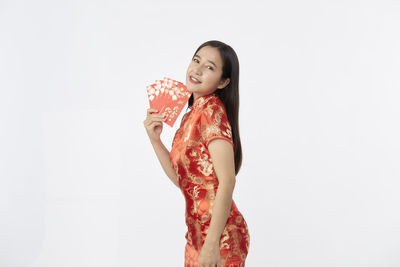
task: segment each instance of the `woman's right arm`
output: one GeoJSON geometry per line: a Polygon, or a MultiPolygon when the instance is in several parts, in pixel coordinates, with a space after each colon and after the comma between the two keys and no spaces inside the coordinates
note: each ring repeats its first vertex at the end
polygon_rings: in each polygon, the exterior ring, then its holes
{"type": "Polygon", "coordinates": [[[163,126],[163,122],[166,119],[160,114],[156,114],[157,110],[150,108],[147,111],[147,117],[143,123],[145,127],[151,143],[159,161],[163,169],[172,182],[179,188],[179,185],[176,173],[170,162],[169,152],[160,139],[160,135],[162,131],[163,126]]]}
{"type": "Polygon", "coordinates": [[[155,152],[165,172],[172,182],[179,188],[179,183],[178,185],[177,176],[175,170],[172,166],[170,162],[169,152],[162,142],[158,141],[159,142],[151,142],[155,152]]]}

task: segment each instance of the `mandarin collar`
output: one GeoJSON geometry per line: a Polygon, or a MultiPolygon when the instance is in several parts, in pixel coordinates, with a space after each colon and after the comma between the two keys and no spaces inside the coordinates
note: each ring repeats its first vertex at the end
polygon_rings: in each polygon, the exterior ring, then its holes
{"type": "Polygon", "coordinates": [[[192,105],[192,109],[196,109],[200,107],[206,103],[208,99],[215,97],[217,97],[218,96],[214,93],[212,93],[210,94],[201,96],[194,100],[192,105]]]}

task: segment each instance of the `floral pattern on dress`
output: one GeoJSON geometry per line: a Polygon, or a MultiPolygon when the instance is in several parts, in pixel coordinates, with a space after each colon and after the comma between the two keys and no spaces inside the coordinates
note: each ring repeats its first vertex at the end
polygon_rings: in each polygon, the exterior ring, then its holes
{"type": "MultiPolygon", "coordinates": [[[[207,235],[210,224],[214,203],[219,183],[208,148],[210,141],[217,138],[226,140],[234,146],[231,128],[224,105],[215,93],[199,97],[194,101],[191,109],[182,118],[180,126],[174,137],[170,154],[170,161],[177,174],[179,186],[185,198],[186,203],[185,212],[185,219],[188,229],[185,235],[187,241],[185,249],[185,266],[197,266],[198,257],[207,235]]],[[[222,266],[244,266],[250,243],[250,238],[247,223],[232,199],[230,214],[220,239],[220,247],[222,266]]]]}

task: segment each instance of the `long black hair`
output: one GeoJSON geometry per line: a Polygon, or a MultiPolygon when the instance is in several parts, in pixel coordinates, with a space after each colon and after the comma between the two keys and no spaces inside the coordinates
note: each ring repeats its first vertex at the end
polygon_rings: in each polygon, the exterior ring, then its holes
{"type": "MultiPolygon", "coordinates": [[[[236,54],[232,47],[220,41],[214,40],[210,40],[200,45],[195,52],[193,56],[202,48],[206,46],[216,47],[219,51],[223,62],[222,79],[231,78],[229,83],[224,89],[218,89],[214,92],[224,104],[227,114],[228,119],[232,129],[232,137],[234,144],[234,148],[235,174],[237,175],[240,169],[242,162],[242,151],[239,130],[239,90],[239,62],[236,54]]],[[[188,109],[193,105],[194,98],[192,94],[188,101],[188,109]]]]}

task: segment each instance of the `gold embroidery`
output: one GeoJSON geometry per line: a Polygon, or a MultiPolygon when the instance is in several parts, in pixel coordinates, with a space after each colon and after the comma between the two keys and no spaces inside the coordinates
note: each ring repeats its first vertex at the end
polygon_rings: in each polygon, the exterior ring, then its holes
{"type": "MultiPolygon", "coordinates": [[[[186,236],[188,247],[185,263],[191,266],[196,262],[196,258],[207,235],[215,203],[215,197],[218,186],[218,180],[215,174],[213,162],[207,147],[207,143],[211,138],[218,137],[223,137],[232,141],[232,130],[223,106],[217,96],[206,96],[193,103],[192,109],[189,113],[185,114],[180,126],[174,138],[170,159],[179,177],[179,185],[186,200],[185,216],[188,229],[186,236]]],[[[235,205],[232,205],[231,211],[222,235],[220,239],[221,259],[223,266],[243,266],[244,261],[248,251],[250,238],[248,234],[248,229],[243,217],[239,214],[235,205]]]]}
{"type": "MultiPolygon", "coordinates": [[[[202,153],[200,157],[198,159],[197,164],[200,165],[196,168],[205,176],[209,176],[212,174],[213,170],[213,165],[210,163],[208,155],[202,153]]],[[[204,149],[203,146],[202,149],[204,149]]]]}
{"type": "Polygon", "coordinates": [[[226,242],[229,238],[228,231],[227,233],[227,228],[225,227],[223,232],[222,237],[220,241],[220,249],[224,248],[229,249],[229,244],[230,243],[226,242]]]}
{"type": "Polygon", "coordinates": [[[184,139],[184,142],[186,142],[189,138],[191,132],[192,124],[189,124],[189,129],[187,130],[187,134],[184,139]]]}
{"type": "Polygon", "coordinates": [[[188,194],[191,198],[193,202],[193,207],[191,211],[192,216],[193,215],[197,213],[198,205],[196,200],[198,197],[198,195],[200,187],[197,185],[193,187],[193,191],[190,190],[190,187],[187,191],[188,194]]]}

